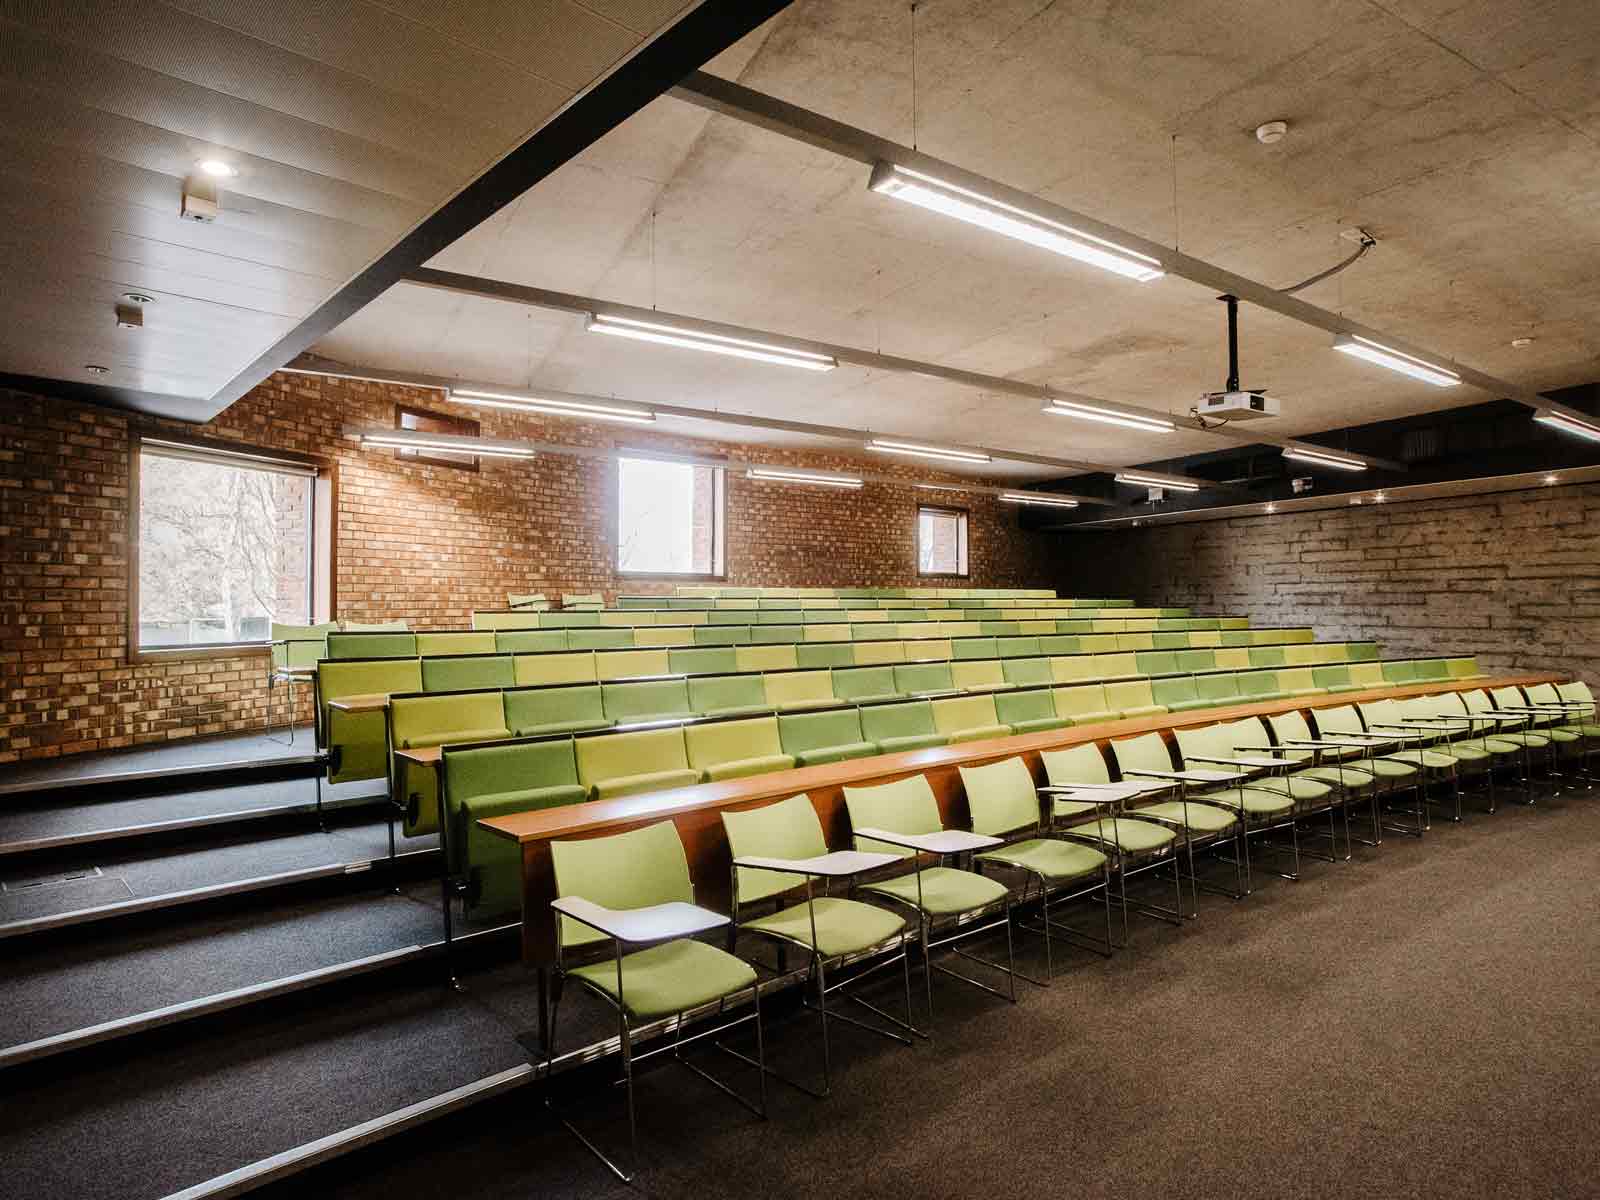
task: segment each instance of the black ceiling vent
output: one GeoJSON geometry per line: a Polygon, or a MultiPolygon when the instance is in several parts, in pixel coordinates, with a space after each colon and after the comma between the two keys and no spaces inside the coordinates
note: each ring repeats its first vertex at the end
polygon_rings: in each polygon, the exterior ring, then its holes
{"type": "Polygon", "coordinates": [[[1401,442],[1401,461],[1414,462],[1440,457],[1442,442],[1439,428],[1434,426],[1404,431],[1401,442]]]}

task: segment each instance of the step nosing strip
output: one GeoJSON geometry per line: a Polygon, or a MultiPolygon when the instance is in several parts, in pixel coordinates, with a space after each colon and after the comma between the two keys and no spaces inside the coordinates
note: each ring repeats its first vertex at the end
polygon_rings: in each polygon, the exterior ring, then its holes
{"type": "Polygon", "coordinates": [[[83,776],[74,778],[0,785],[0,796],[5,796],[125,783],[166,777],[315,765],[322,761],[319,751],[284,757],[228,760],[136,769],[83,776]]]}

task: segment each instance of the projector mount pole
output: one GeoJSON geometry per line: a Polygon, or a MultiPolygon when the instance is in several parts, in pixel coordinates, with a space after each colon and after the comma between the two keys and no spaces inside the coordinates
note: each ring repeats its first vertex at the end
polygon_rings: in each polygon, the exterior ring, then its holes
{"type": "Polygon", "coordinates": [[[1217,298],[1227,305],[1228,359],[1228,374],[1224,390],[1232,394],[1240,390],[1239,370],[1237,317],[1238,298],[1231,294],[1223,294],[1217,298]]]}

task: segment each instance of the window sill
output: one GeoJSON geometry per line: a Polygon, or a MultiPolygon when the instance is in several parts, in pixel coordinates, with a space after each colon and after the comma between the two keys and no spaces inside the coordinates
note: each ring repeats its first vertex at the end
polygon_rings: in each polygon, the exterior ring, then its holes
{"type": "Polygon", "coordinates": [[[130,652],[127,661],[131,664],[147,664],[248,657],[268,657],[271,652],[271,644],[264,642],[179,646],[168,648],[139,648],[130,652]]]}

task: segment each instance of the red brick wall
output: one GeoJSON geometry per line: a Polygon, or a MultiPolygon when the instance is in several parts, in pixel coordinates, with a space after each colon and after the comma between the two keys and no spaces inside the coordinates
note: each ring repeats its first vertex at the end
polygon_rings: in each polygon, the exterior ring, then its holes
{"type": "MultiPolygon", "coordinates": [[[[616,428],[445,404],[434,391],[278,374],[203,427],[144,421],[147,427],[320,456],[338,466],[336,616],[357,621],[405,617],[417,628],[463,627],[474,608],[502,608],[509,592],[669,592],[671,583],[623,580],[614,572],[615,466],[610,459],[551,454],[527,461],[485,459],[480,473],[398,462],[392,452],[362,450],[345,434],[354,427],[393,427],[396,402],[475,417],[484,435],[604,447],[619,444],[616,428]]],[[[128,449],[138,417],[52,398],[0,391],[0,698],[0,762],[259,727],[266,716],[265,661],[258,654],[135,665],[127,661],[128,449]]],[[[871,484],[857,492],[752,481],[736,475],[728,477],[728,583],[741,586],[907,586],[916,585],[915,512],[928,494],[907,486],[871,484]]],[[[1054,542],[1018,529],[1014,511],[989,497],[969,496],[971,587],[1041,586],[1054,542]]],[[[627,430],[624,446],[716,453],[770,463],[938,479],[934,470],[732,443],[715,444],[627,430]]]]}

